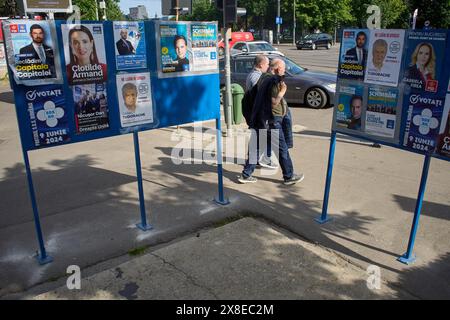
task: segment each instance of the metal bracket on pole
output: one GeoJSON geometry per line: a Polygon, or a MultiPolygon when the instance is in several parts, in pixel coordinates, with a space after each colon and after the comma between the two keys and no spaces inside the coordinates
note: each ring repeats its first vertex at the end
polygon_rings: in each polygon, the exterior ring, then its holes
{"type": "Polygon", "coordinates": [[[330,140],[330,145],[328,163],[327,173],[323,204],[321,217],[315,219],[316,223],[323,224],[331,220],[332,219],[327,217],[328,203],[330,191],[332,175],[334,161],[334,157],[336,141],[336,133],[337,132],[333,131],[332,132],[330,140]]]}
{"type": "Polygon", "coordinates": [[[407,251],[406,253],[397,259],[399,261],[405,264],[411,264],[416,260],[416,256],[412,253],[414,246],[416,234],[418,229],[420,216],[423,203],[424,194],[425,194],[426,185],[431,158],[431,155],[426,155],[424,161],[423,169],[419,191],[414,214],[414,217],[411,230],[410,235],[407,251]]]}
{"type": "Polygon", "coordinates": [[[217,161],[218,183],[218,197],[215,197],[214,200],[217,204],[223,205],[227,205],[231,203],[230,202],[228,198],[224,198],[223,183],[223,174],[222,161],[223,163],[222,155],[221,122],[220,118],[219,118],[217,119],[216,120],[216,126],[217,148],[217,161]]]}
{"type": "Polygon", "coordinates": [[[137,176],[138,187],[141,217],[141,223],[136,225],[140,230],[147,231],[153,229],[152,225],[147,224],[145,206],[143,188],[141,168],[140,154],[139,139],[137,132],[133,132],[134,145],[137,176]]]}

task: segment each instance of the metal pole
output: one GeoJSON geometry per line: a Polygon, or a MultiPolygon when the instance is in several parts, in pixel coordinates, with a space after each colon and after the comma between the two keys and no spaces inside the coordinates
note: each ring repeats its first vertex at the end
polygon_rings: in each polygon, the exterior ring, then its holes
{"type": "Polygon", "coordinates": [[[137,132],[133,132],[134,143],[135,155],[136,169],[137,173],[137,177],[139,196],[140,205],[141,219],[141,223],[137,224],[136,226],[140,229],[144,231],[152,230],[152,226],[147,224],[145,206],[143,188],[141,168],[140,154],[139,139],[138,134],[137,132]]]}
{"type": "Polygon", "coordinates": [[[330,142],[330,146],[329,153],[327,173],[326,179],[326,183],[323,202],[322,213],[321,217],[315,219],[315,221],[319,223],[319,224],[323,224],[331,220],[331,219],[327,217],[328,203],[330,191],[332,175],[333,168],[334,162],[334,157],[336,141],[336,132],[332,131],[330,142]]]}
{"type": "Polygon", "coordinates": [[[29,193],[31,201],[36,231],[37,235],[40,253],[37,254],[37,259],[40,265],[44,265],[53,261],[53,258],[47,255],[44,243],[43,238],[39,215],[32,178],[28,155],[28,152],[23,149],[23,153],[26,172],[27,176],[29,193]]]}
{"type": "Polygon", "coordinates": [[[97,21],[99,20],[98,7],[98,0],[95,0],[95,6],[96,20],[97,21]]]}
{"type": "MultiPolygon", "coordinates": [[[[278,23],[277,26],[277,44],[281,43],[279,42],[280,34],[280,23],[278,23]]],[[[280,0],[277,0],[277,17],[280,18],[280,0]]]]}
{"type": "Polygon", "coordinates": [[[414,246],[416,234],[418,229],[420,216],[423,203],[423,199],[425,191],[429,168],[431,159],[431,155],[426,155],[424,161],[423,169],[422,174],[418,196],[416,203],[416,206],[408,245],[407,252],[397,260],[405,264],[409,264],[415,261],[416,257],[412,253],[414,246]]]}
{"type": "Polygon", "coordinates": [[[224,111],[226,115],[225,119],[227,123],[227,137],[232,137],[232,105],[231,82],[230,59],[230,52],[229,39],[231,39],[231,28],[227,27],[226,16],[226,9],[224,6],[223,15],[223,22],[225,33],[225,38],[224,36],[225,44],[225,85],[226,89],[224,103],[225,101],[225,106],[224,111]]]}
{"type": "Polygon", "coordinates": [[[293,45],[296,45],[296,14],[296,0],[294,0],[293,3],[293,45]]]}
{"type": "Polygon", "coordinates": [[[224,198],[223,183],[223,174],[222,161],[223,163],[222,154],[222,144],[221,121],[219,117],[217,120],[216,118],[216,127],[217,149],[217,161],[218,183],[218,198],[214,198],[214,201],[219,204],[223,205],[227,205],[231,202],[229,200],[224,198]]]}

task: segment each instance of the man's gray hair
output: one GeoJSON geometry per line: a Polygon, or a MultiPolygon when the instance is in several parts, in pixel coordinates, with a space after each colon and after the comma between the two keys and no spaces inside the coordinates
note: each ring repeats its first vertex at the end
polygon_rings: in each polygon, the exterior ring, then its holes
{"type": "Polygon", "coordinates": [[[254,62],[254,66],[257,67],[261,65],[261,63],[263,63],[267,58],[268,60],[267,56],[261,54],[256,56],[254,62]]]}
{"type": "Polygon", "coordinates": [[[277,58],[273,59],[270,63],[270,70],[274,70],[277,69],[280,64],[280,63],[284,63],[284,61],[283,60],[279,58],[277,58]]]}

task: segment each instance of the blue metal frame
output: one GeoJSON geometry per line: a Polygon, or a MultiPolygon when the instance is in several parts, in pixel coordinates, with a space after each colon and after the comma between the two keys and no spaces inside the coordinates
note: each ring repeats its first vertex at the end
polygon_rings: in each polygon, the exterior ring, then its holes
{"type": "Polygon", "coordinates": [[[218,197],[215,197],[214,200],[217,204],[223,205],[227,205],[231,203],[230,202],[228,198],[224,198],[223,183],[223,170],[222,165],[223,161],[222,156],[222,139],[221,122],[220,117],[216,119],[216,126],[217,148],[217,161],[218,183],[218,197]]]}
{"type": "Polygon", "coordinates": [[[417,200],[415,210],[414,217],[411,230],[410,235],[407,251],[406,253],[397,259],[399,261],[405,264],[410,264],[416,260],[416,256],[412,253],[419,224],[419,222],[426,186],[431,157],[430,155],[426,155],[424,161],[420,186],[417,200]]]}
{"type": "Polygon", "coordinates": [[[133,132],[134,145],[136,166],[137,178],[139,197],[140,207],[141,219],[141,223],[135,225],[141,230],[146,231],[153,229],[153,227],[147,223],[145,207],[144,193],[143,191],[142,174],[140,156],[139,137],[137,132],[133,132]]]}
{"type": "Polygon", "coordinates": [[[333,219],[327,217],[328,203],[331,185],[332,173],[333,169],[335,149],[336,143],[336,131],[332,131],[330,141],[330,145],[328,163],[327,174],[325,188],[323,204],[321,217],[315,219],[316,223],[323,224],[333,219]]]}

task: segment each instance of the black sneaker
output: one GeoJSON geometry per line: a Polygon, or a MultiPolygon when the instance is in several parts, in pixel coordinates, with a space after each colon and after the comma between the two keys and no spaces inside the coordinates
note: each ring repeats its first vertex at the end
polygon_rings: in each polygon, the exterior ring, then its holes
{"type": "Polygon", "coordinates": [[[243,184],[252,183],[256,183],[257,181],[257,179],[251,176],[247,177],[245,177],[241,175],[241,176],[238,177],[238,181],[243,184]]]}
{"type": "Polygon", "coordinates": [[[304,174],[300,173],[302,174],[296,175],[298,174],[293,174],[293,176],[291,178],[287,179],[284,180],[283,184],[286,185],[292,185],[298,182],[301,182],[304,178],[304,174]]]}

